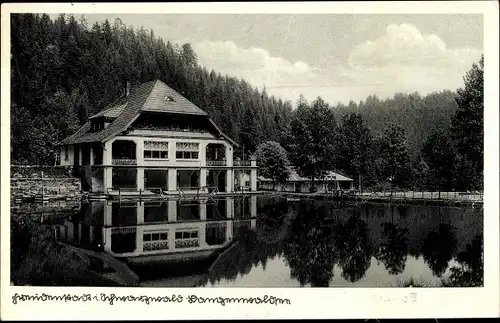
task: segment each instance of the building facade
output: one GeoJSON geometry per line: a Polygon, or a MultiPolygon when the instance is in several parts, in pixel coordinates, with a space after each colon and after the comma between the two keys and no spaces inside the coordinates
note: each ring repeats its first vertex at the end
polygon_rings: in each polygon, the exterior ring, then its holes
{"type": "Polygon", "coordinates": [[[187,193],[234,192],[244,186],[251,191],[257,191],[257,168],[255,160],[234,160],[233,154],[238,145],[221,130],[205,112],[161,81],[155,80],[131,89],[127,82],[126,94],[103,111],[90,117],[87,123],[74,134],[61,142],[60,165],[74,165],[83,180],[82,185],[83,189],[91,192],[109,194],[142,192],[187,193]]]}

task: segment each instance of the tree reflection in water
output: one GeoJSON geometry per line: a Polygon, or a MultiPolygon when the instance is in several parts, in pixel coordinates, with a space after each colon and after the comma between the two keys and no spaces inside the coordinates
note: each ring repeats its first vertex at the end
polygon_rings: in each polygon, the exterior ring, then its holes
{"type": "Polygon", "coordinates": [[[264,270],[269,259],[273,259],[282,253],[283,237],[279,237],[278,232],[282,232],[286,235],[288,228],[287,216],[289,216],[287,202],[279,202],[275,204],[267,204],[257,210],[258,214],[257,223],[257,231],[249,230],[238,238],[235,245],[222,257],[214,263],[212,269],[209,273],[207,280],[202,283],[204,286],[209,280],[211,284],[219,283],[223,279],[235,281],[239,273],[242,277],[249,273],[254,266],[262,265],[264,270]]]}
{"type": "Polygon", "coordinates": [[[291,227],[291,231],[285,239],[283,252],[285,259],[291,271],[291,278],[297,279],[301,286],[303,286],[309,283],[314,287],[327,287],[333,275],[333,268],[338,258],[334,244],[334,228],[326,217],[328,213],[327,207],[314,201],[305,201],[299,205],[297,217],[293,222],[291,227]]]}
{"type": "Polygon", "coordinates": [[[290,217],[289,206],[286,200],[281,200],[272,204],[265,205],[258,210],[259,217],[258,215],[256,226],[257,226],[257,235],[258,239],[271,244],[278,243],[284,239],[288,232],[288,220],[290,217]]]}
{"type": "MultiPolygon", "coordinates": [[[[259,205],[256,230],[250,230],[236,238],[240,242],[214,264],[208,276],[212,284],[225,280],[232,281],[251,272],[254,267],[259,265],[265,270],[269,260],[280,255],[290,270],[290,278],[299,282],[301,286],[328,287],[334,275],[334,267],[336,263],[342,270],[341,277],[350,282],[356,282],[364,277],[371,263],[372,256],[382,263],[390,275],[399,275],[406,269],[408,256],[420,257],[430,268],[434,276],[443,277],[451,259],[455,258],[460,265],[450,269],[451,275],[443,284],[450,286],[481,286],[483,282],[482,236],[478,235],[462,253],[456,254],[457,240],[454,227],[449,223],[440,223],[438,228],[423,236],[423,241],[413,241],[411,236],[420,233],[414,228],[403,227],[398,221],[393,221],[402,208],[394,208],[389,221],[384,222],[370,221],[369,216],[376,216],[379,209],[384,210],[382,206],[350,207],[337,207],[333,203],[325,201],[303,200],[295,204],[281,200],[259,205]],[[367,225],[381,225],[381,241],[371,241],[371,237],[376,229],[367,225]],[[372,244],[379,247],[373,249],[372,244]]],[[[405,209],[406,217],[415,216],[405,209]]],[[[405,222],[414,223],[414,218],[405,222]]],[[[267,271],[274,270],[268,267],[267,271]]]]}
{"type": "Polygon", "coordinates": [[[440,224],[437,232],[430,232],[424,241],[422,250],[422,254],[425,262],[429,265],[434,275],[441,278],[448,267],[449,260],[450,262],[456,249],[457,241],[454,229],[448,222],[444,224],[440,224]]]}
{"type": "Polygon", "coordinates": [[[445,285],[467,287],[476,287],[483,286],[484,282],[483,278],[484,276],[484,271],[483,240],[483,236],[477,235],[471,243],[467,244],[465,251],[459,253],[456,259],[459,262],[460,266],[455,266],[450,269],[451,274],[449,278],[449,282],[446,282],[445,285]]]}
{"type": "Polygon", "coordinates": [[[368,234],[368,228],[366,222],[360,218],[358,209],[355,209],[353,215],[341,226],[337,227],[337,232],[335,244],[335,248],[339,251],[339,264],[342,268],[342,277],[351,282],[355,282],[361,279],[365,274],[370,265],[371,255],[371,243],[368,234]]]}
{"type": "Polygon", "coordinates": [[[390,275],[398,275],[404,271],[407,259],[408,251],[408,239],[409,230],[406,228],[400,228],[389,222],[385,222],[380,225],[383,227],[382,233],[384,240],[378,250],[376,255],[376,259],[384,264],[390,275]]]}

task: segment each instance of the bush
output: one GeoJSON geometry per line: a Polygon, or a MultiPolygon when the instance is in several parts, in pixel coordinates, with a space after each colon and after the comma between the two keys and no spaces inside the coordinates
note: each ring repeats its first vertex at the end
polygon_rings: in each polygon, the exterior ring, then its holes
{"type": "MultiPolygon", "coordinates": [[[[384,192],[391,191],[391,184],[392,183],[383,181],[384,182],[378,182],[372,186],[362,190],[365,191],[371,191],[369,190],[376,192],[384,192]]],[[[395,188],[396,187],[392,186],[392,190],[395,190],[395,188]]]]}

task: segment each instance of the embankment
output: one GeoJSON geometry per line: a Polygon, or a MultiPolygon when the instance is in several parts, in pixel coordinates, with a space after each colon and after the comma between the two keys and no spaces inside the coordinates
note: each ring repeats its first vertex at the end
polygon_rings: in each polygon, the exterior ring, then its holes
{"type": "Polygon", "coordinates": [[[11,179],[10,183],[11,195],[13,199],[29,200],[37,197],[42,196],[51,200],[67,198],[72,198],[80,196],[81,190],[81,180],[73,176],[73,167],[69,166],[11,166],[11,179]]]}

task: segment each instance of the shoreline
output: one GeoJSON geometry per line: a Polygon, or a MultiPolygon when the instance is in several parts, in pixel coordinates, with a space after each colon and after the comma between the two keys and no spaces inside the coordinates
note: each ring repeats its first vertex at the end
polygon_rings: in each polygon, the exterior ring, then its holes
{"type": "MultiPolygon", "coordinates": [[[[421,197],[423,192],[415,192],[414,197],[406,196],[389,196],[367,195],[354,195],[347,192],[338,194],[326,193],[303,193],[276,191],[256,191],[258,192],[232,193],[223,193],[215,195],[201,194],[187,194],[181,197],[175,194],[160,196],[156,195],[152,196],[124,195],[121,199],[126,200],[141,201],[169,201],[176,200],[217,198],[232,198],[254,196],[277,196],[294,199],[317,199],[337,201],[350,201],[361,202],[384,203],[422,205],[451,206],[483,206],[483,199],[462,198],[468,195],[457,195],[451,198],[447,195],[442,198],[436,197],[421,197]]],[[[11,196],[11,204],[45,204],[51,202],[65,201],[76,202],[83,200],[92,201],[119,201],[120,199],[115,196],[100,195],[76,196],[66,196],[59,195],[55,196],[47,196],[43,199],[38,199],[34,196],[21,199],[11,196]]]]}

